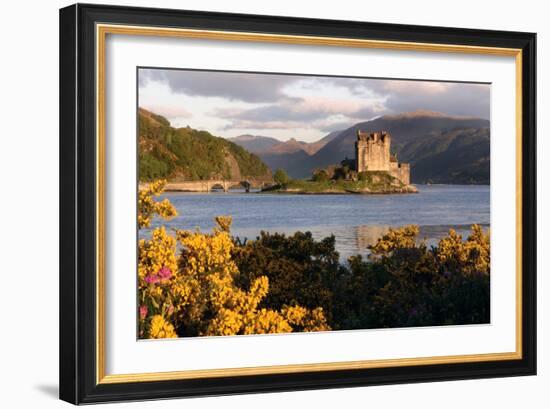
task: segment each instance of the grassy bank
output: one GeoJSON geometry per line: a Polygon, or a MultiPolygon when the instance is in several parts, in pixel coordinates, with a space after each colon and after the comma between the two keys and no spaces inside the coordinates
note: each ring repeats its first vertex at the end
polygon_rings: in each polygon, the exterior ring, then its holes
{"type": "Polygon", "coordinates": [[[416,187],[409,185],[405,185],[395,178],[385,172],[369,172],[367,176],[362,180],[301,180],[299,179],[291,180],[284,184],[280,184],[263,190],[262,192],[293,194],[376,194],[401,193],[417,193],[416,187]]]}

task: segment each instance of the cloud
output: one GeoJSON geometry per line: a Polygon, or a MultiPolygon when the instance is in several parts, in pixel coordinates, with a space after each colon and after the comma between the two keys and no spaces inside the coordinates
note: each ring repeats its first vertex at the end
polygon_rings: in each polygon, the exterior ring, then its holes
{"type": "Polygon", "coordinates": [[[225,126],[222,130],[243,130],[250,129],[259,130],[263,129],[268,130],[297,130],[312,129],[327,133],[337,130],[343,130],[348,128],[358,121],[349,118],[345,121],[342,121],[340,116],[307,122],[301,121],[267,121],[235,120],[225,126]]]}
{"type": "Polygon", "coordinates": [[[303,122],[299,121],[260,121],[242,120],[238,119],[225,126],[223,129],[225,130],[242,129],[240,130],[249,129],[264,129],[268,130],[281,129],[299,129],[308,128],[309,126],[303,122]]]}
{"type": "Polygon", "coordinates": [[[382,104],[372,104],[372,105],[364,107],[356,111],[350,116],[355,119],[359,121],[365,121],[384,114],[389,113],[387,107],[382,104]]]}
{"type": "Polygon", "coordinates": [[[452,86],[452,84],[443,82],[427,81],[387,80],[370,80],[370,87],[373,91],[384,94],[415,95],[422,95],[429,98],[430,96],[445,94],[452,86]]]}
{"type": "Polygon", "coordinates": [[[380,112],[384,112],[384,108],[378,104],[366,104],[357,100],[350,100],[332,99],[324,97],[306,97],[301,99],[287,100],[282,100],[277,104],[273,104],[247,109],[223,108],[215,110],[212,115],[235,121],[239,120],[241,124],[247,121],[260,126],[262,122],[286,121],[297,122],[309,122],[337,116],[341,118],[355,118],[361,120],[369,119],[380,114],[380,112]]]}
{"type": "MultiPolygon", "coordinates": [[[[337,87],[347,88],[352,95],[370,97],[370,99],[379,101],[378,105],[372,105],[371,110],[374,114],[395,113],[407,112],[422,109],[442,112],[451,115],[456,115],[489,118],[490,114],[490,84],[458,83],[435,81],[405,80],[369,79],[347,78],[329,78],[330,83],[337,87]]],[[[368,111],[359,117],[368,118],[368,111]]]]}
{"type": "Polygon", "coordinates": [[[320,137],[330,131],[347,128],[356,123],[366,121],[379,116],[421,110],[439,111],[445,114],[489,118],[490,112],[490,85],[428,81],[324,77],[207,71],[150,69],[139,69],[140,98],[149,105],[143,107],[172,119],[189,119],[190,126],[229,136],[235,136],[237,131],[243,132],[267,130],[273,130],[273,135],[284,135],[286,130],[296,129],[307,130],[312,138],[316,135],[320,137]]]}
{"type": "Polygon", "coordinates": [[[340,121],[342,122],[337,122],[329,123],[319,128],[322,132],[329,133],[335,131],[340,131],[345,130],[351,127],[355,124],[355,121],[340,121]]]}
{"type": "Polygon", "coordinates": [[[372,109],[371,105],[366,105],[362,102],[358,100],[348,99],[349,100],[339,99],[333,99],[326,97],[308,97],[310,98],[305,98],[299,103],[292,106],[293,111],[299,114],[317,113],[321,116],[329,114],[354,115],[355,113],[366,110],[372,109]]]}
{"type": "MultiPolygon", "coordinates": [[[[486,118],[490,118],[490,86],[483,84],[455,84],[446,83],[444,88],[436,92],[428,93],[426,89],[433,91],[437,87],[424,87],[425,92],[415,92],[411,89],[390,93],[386,101],[386,105],[389,110],[394,113],[406,112],[418,110],[428,110],[446,113],[452,115],[477,117],[486,118]]],[[[431,83],[437,85],[437,83],[431,83]]]]}
{"type": "Polygon", "coordinates": [[[149,81],[156,81],[166,83],[174,93],[180,93],[192,96],[219,97],[231,100],[238,100],[248,102],[273,102],[285,97],[282,88],[289,84],[298,80],[295,76],[276,75],[221,72],[178,70],[140,69],[139,74],[139,83],[142,87],[149,81]]]}
{"type": "Polygon", "coordinates": [[[193,115],[188,111],[184,108],[179,106],[173,105],[163,105],[151,104],[147,104],[141,107],[153,113],[155,113],[163,116],[169,119],[182,118],[191,118],[193,115]]]}

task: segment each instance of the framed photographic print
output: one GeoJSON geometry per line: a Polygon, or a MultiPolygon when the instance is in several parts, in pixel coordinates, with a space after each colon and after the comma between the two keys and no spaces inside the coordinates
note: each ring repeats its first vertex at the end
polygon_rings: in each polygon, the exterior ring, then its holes
{"type": "Polygon", "coordinates": [[[536,374],[535,34],[234,14],[74,4],[60,11],[60,252],[60,398],[76,404],[97,402],[374,385],[398,383],[536,374]]]}

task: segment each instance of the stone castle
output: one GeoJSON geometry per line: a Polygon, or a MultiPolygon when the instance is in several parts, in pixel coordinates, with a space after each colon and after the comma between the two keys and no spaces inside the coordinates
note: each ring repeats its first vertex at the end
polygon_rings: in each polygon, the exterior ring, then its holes
{"type": "Polygon", "coordinates": [[[359,130],[357,132],[357,140],[355,144],[355,163],[357,173],[369,171],[386,171],[406,185],[410,185],[410,165],[407,163],[399,163],[396,157],[390,153],[391,137],[388,132],[366,132],[359,130]]]}

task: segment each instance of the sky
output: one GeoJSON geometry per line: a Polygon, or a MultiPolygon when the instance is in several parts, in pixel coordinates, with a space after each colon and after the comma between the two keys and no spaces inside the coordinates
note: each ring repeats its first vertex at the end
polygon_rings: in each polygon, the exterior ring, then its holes
{"type": "Polygon", "coordinates": [[[365,121],[384,115],[423,110],[433,111],[456,116],[466,116],[490,119],[490,85],[443,82],[292,75],[156,69],[140,68],[138,74],[139,106],[167,118],[174,127],[189,127],[207,131],[214,135],[227,138],[245,134],[268,136],[284,141],[292,138],[313,143],[332,131],[345,129],[359,122],[365,121]]]}

